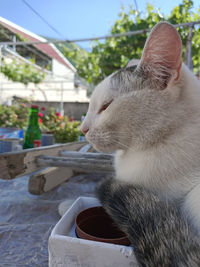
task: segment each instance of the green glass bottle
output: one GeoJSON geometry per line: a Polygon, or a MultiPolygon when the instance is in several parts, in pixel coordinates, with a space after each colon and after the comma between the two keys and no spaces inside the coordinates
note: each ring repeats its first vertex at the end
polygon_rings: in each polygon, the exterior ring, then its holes
{"type": "Polygon", "coordinates": [[[28,128],[27,129],[25,135],[24,144],[23,148],[25,149],[37,147],[41,146],[41,140],[42,136],[41,131],[39,127],[38,106],[32,105],[30,109],[29,118],[28,128]]]}
{"type": "MultiPolygon", "coordinates": [[[[78,138],[78,141],[85,141],[85,135],[81,132],[78,138]]],[[[86,113],[84,113],[81,117],[81,124],[83,122],[86,115],[86,113]]]]}

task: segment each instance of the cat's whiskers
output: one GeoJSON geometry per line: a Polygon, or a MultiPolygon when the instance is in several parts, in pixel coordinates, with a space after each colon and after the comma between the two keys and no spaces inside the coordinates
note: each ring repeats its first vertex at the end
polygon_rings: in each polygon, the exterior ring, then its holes
{"type": "Polygon", "coordinates": [[[119,137],[126,137],[126,139],[130,137],[127,136],[127,133],[123,132],[118,132],[111,131],[107,132],[99,133],[96,134],[97,138],[101,141],[104,141],[112,143],[113,139],[119,137]],[[117,135],[114,136],[111,136],[113,133],[117,135]]]}
{"type": "Polygon", "coordinates": [[[109,133],[121,133],[119,134],[123,133],[127,134],[127,131],[122,131],[124,132],[120,131],[109,131],[109,133]]]}
{"type": "MultiPolygon", "coordinates": [[[[119,132],[115,131],[117,132],[112,131],[114,132],[109,132],[110,135],[114,135],[114,137],[120,137],[118,138],[124,137],[127,139],[125,140],[131,139],[131,135],[126,132],[119,132]]],[[[113,139],[113,136],[112,137],[113,139]]]]}
{"type": "Polygon", "coordinates": [[[101,133],[96,133],[95,135],[98,141],[98,143],[101,143],[101,146],[106,147],[113,144],[113,141],[109,134],[105,132],[101,133]]]}

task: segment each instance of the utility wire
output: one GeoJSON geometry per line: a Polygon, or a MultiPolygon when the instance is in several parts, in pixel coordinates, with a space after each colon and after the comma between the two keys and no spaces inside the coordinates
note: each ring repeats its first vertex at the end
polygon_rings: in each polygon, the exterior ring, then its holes
{"type": "Polygon", "coordinates": [[[138,9],[137,0],[134,0],[136,10],[138,13],[138,9]]]}
{"type": "Polygon", "coordinates": [[[47,24],[50,29],[51,27],[51,31],[52,30],[58,35],[63,38],[64,36],[53,26],[41,15],[28,3],[27,4],[26,0],[22,0],[23,3],[34,13],[46,24],[47,24]]]}
{"type": "MultiPolygon", "coordinates": [[[[16,45],[14,46],[23,45],[42,44],[53,43],[51,44],[66,43],[70,43],[83,42],[97,40],[108,39],[121,37],[126,36],[131,36],[146,33],[151,31],[151,29],[142,29],[144,30],[139,30],[127,32],[120,34],[107,35],[103,36],[88,38],[79,39],[63,40],[44,41],[29,41],[25,42],[21,41],[14,42],[10,41],[6,42],[0,42],[0,45],[16,45]]],[[[175,28],[182,27],[192,27],[195,25],[200,24],[200,21],[196,21],[194,22],[184,23],[173,25],[175,28]]]]}

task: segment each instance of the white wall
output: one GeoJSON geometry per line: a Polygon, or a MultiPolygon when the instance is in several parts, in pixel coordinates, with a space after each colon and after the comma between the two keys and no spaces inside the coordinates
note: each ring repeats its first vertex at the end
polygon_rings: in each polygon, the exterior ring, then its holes
{"type": "Polygon", "coordinates": [[[8,101],[13,96],[23,97],[31,99],[37,101],[51,101],[76,102],[74,101],[81,102],[88,102],[89,100],[86,95],[86,89],[81,87],[78,89],[74,88],[74,77],[75,73],[70,69],[66,67],[54,59],[52,61],[52,65],[53,75],[47,75],[44,81],[38,85],[35,85],[31,83],[27,86],[23,85],[22,83],[18,83],[10,81],[4,75],[0,73],[0,103],[4,103],[8,101]]]}

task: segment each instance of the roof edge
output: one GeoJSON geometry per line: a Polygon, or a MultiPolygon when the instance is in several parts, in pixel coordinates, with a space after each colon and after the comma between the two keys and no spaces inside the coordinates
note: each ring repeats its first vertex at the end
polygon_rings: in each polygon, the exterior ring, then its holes
{"type": "Polygon", "coordinates": [[[78,71],[76,69],[70,62],[60,51],[53,43],[49,43],[49,46],[50,44],[59,55],[60,56],[61,56],[64,61],[65,61],[68,66],[69,64],[69,66],[73,72],[74,72],[78,71]]]}
{"type": "Polygon", "coordinates": [[[5,23],[21,31],[22,31],[27,34],[37,39],[42,42],[48,41],[46,39],[28,30],[27,30],[24,28],[4,18],[0,16],[0,21],[5,23]]]}
{"type": "MultiPolygon", "coordinates": [[[[32,37],[37,39],[42,42],[47,42],[48,40],[28,30],[27,30],[20,26],[0,16],[0,22],[6,23],[7,24],[12,27],[16,28],[16,29],[25,33],[28,35],[32,36],[32,37]]],[[[76,69],[63,54],[59,51],[53,43],[49,42],[49,44],[59,55],[66,63],[73,72],[74,72],[78,71],[76,69]]]]}

